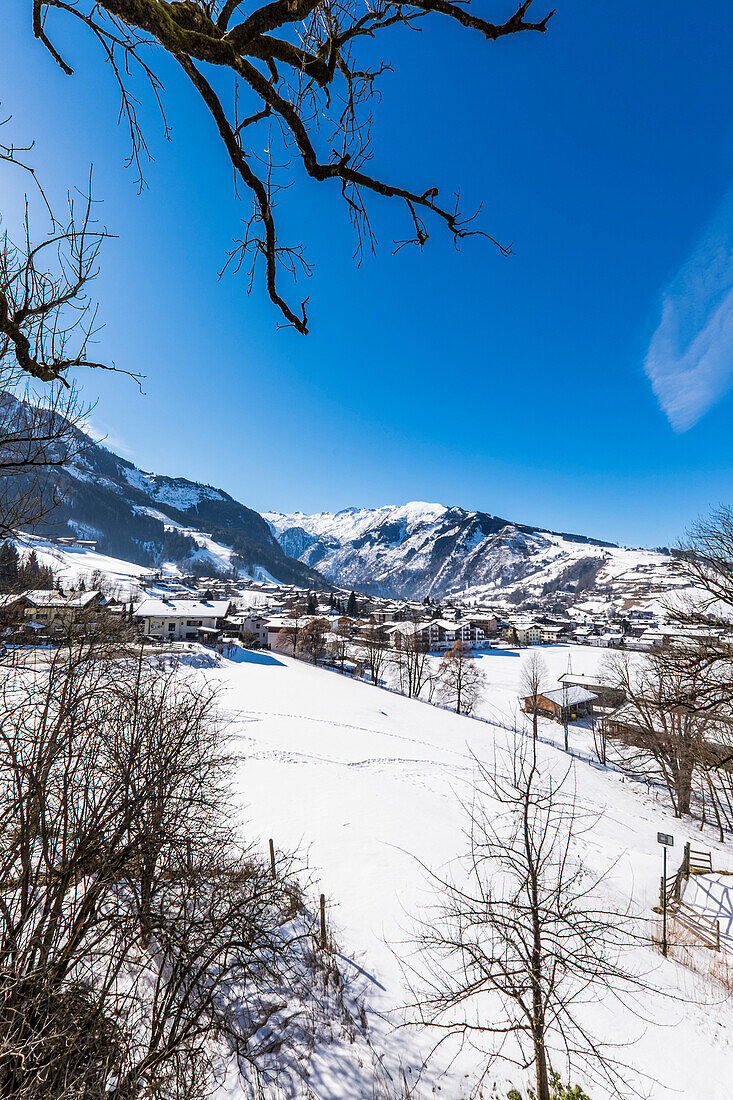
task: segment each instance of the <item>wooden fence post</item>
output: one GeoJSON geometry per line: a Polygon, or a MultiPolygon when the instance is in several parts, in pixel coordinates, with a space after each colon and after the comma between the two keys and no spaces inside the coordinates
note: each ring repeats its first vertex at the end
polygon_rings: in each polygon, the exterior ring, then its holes
{"type": "Polygon", "coordinates": [[[686,842],[684,850],[683,865],[683,871],[686,879],[689,879],[690,873],[690,850],[691,846],[690,842],[686,842]]]}
{"type": "Polygon", "coordinates": [[[272,877],[275,878],[276,876],[276,870],[275,855],[273,839],[271,837],[269,840],[269,845],[270,861],[272,877]]]}
{"type": "Polygon", "coordinates": [[[664,909],[665,903],[665,897],[666,887],[665,878],[662,874],[660,881],[660,888],[659,901],[660,909],[664,909]]]}
{"type": "Polygon", "coordinates": [[[325,895],[321,893],[320,898],[320,947],[325,950],[327,945],[326,932],[325,901],[325,895]]]}

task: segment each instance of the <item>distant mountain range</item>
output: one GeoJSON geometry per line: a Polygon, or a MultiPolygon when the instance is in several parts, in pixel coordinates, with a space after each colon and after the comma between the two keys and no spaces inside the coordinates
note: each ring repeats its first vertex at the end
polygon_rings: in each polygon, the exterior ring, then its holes
{"type": "MultiPolygon", "coordinates": [[[[597,539],[520,524],[483,512],[420,502],[369,509],[350,508],[334,513],[259,513],[239,502],[222,489],[190,480],[146,472],[78,431],[80,454],[56,476],[62,501],[51,522],[35,529],[40,534],[95,538],[102,553],[149,567],[173,561],[185,572],[240,574],[313,588],[334,586],[386,597],[441,600],[451,596],[525,603],[577,603],[580,595],[649,596],[676,583],[671,558],[651,551],[628,551],[597,539]]],[[[17,402],[19,418],[23,416],[23,402],[17,402]]]]}
{"type": "Polygon", "coordinates": [[[612,544],[580,535],[553,532],[509,521],[491,514],[413,501],[407,505],[365,509],[350,508],[334,513],[302,514],[263,513],[284,551],[342,586],[351,586],[374,595],[419,598],[439,598],[477,588],[506,588],[523,582],[552,563],[578,567],[588,573],[588,561],[602,560],[604,549],[615,549],[612,544]]]}

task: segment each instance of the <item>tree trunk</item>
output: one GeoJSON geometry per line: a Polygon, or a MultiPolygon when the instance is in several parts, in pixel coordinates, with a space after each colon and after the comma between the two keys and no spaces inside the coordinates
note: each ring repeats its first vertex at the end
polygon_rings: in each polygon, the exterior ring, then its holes
{"type": "Polygon", "coordinates": [[[677,781],[676,785],[677,789],[677,816],[679,817],[690,813],[694,767],[693,759],[687,758],[681,761],[677,773],[677,781]]]}
{"type": "Polygon", "coordinates": [[[546,1053],[544,1043],[541,1037],[534,1035],[535,1064],[536,1068],[536,1092],[537,1100],[550,1100],[550,1096],[547,1061],[546,1053]]]}

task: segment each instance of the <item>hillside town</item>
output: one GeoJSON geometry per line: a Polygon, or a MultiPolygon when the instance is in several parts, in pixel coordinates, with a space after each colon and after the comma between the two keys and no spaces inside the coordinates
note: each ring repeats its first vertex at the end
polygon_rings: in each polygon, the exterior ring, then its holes
{"type": "MultiPolygon", "coordinates": [[[[139,578],[137,593],[122,594],[105,575],[91,576],[88,587],[84,580],[70,586],[48,577],[46,588],[19,590],[13,576],[6,579],[2,596],[2,628],[6,640],[35,639],[38,643],[54,641],[74,619],[92,611],[126,616],[151,643],[198,642],[215,647],[235,640],[251,648],[283,649],[295,622],[301,627],[316,619],[323,622],[329,644],[343,637],[357,642],[365,630],[380,629],[387,647],[399,648],[408,636],[430,652],[442,653],[459,641],[474,649],[505,644],[519,647],[558,644],[573,644],[644,651],[671,645],[688,631],[642,607],[619,610],[611,604],[600,614],[577,609],[552,615],[538,612],[533,617],[505,602],[451,601],[442,602],[389,599],[340,590],[306,590],[295,585],[197,575],[169,577],[153,571],[139,578]]],[[[92,540],[57,540],[65,546],[93,548],[92,540]]]]}

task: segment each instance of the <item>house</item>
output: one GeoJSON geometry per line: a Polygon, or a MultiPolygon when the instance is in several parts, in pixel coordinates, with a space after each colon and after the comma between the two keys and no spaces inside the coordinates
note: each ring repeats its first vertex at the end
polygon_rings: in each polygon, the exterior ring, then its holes
{"type": "Polygon", "coordinates": [[[32,590],[24,593],[24,617],[51,634],[61,634],[69,627],[82,618],[86,618],[106,602],[100,591],[96,590],[76,592],[68,595],[55,590],[32,590]]]}
{"type": "Polygon", "coordinates": [[[448,651],[457,641],[461,641],[468,645],[472,644],[471,627],[469,621],[441,619],[434,619],[423,625],[427,635],[429,650],[434,651],[448,651]]]}
{"type": "Polygon", "coordinates": [[[23,620],[26,607],[30,605],[23,594],[2,593],[0,596],[0,629],[4,629],[6,633],[19,625],[23,620]]]}
{"type": "Polygon", "coordinates": [[[472,634],[472,641],[475,643],[481,643],[487,638],[495,636],[498,632],[498,621],[495,615],[482,615],[471,615],[469,621],[472,634]]]}
{"type": "Polygon", "coordinates": [[[305,624],[305,619],[296,620],[291,617],[269,617],[266,624],[266,646],[270,649],[292,654],[295,640],[295,630],[301,630],[305,624]]]}
{"type": "Polygon", "coordinates": [[[579,687],[591,692],[595,695],[599,706],[605,709],[612,709],[620,706],[625,702],[626,696],[625,691],[608,683],[598,676],[581,675],[568,672],[559,677],[559,683],[565,687],[579,687]]]}
{"type": "Polygon", "coordinates": [[[621,645],[623,641],[623,634],[610,632],[604,632],[604,633],[590,636],[588,640],[590,645],[596,647],[605,648],[616,647],[621,645]]]}
{"type": "Polygon", "coordinates": [[[133,617],[141,624],[142,632],[147,636],[163,641],[197,640],[216,641],[220,636],[224,621],[231,609],[231,600],[208,600],[147,598],[134,608],[133,617]]]}
{"type": "Polygon", "coordinates": [[[268,618],[262,615],[251,614],[235,616],[230,621],[234,632],[241,641],[255,637],[259,648],[266,648],[268,644],[268,618]]]}
{"type": "Polygon", "coordinates": [[[567,625],[549,624],[543,624],[541,627],[541,639],[544,644],[557,644],[562,636],[567,633],[568,629],[567,625]]]}
{"type": "Polygon", "coordinates": [[[516,640],[516,644],[523,645],[537,645],[542,643],[542,627],[535,623],[519,622],[509,624],[507,631],[507,636],[510,641],[516,640]]]}
{"type": "Polygon", "coordinates": [[[522,699],[522,708],[525,713],[531,714],[536,710],[536,714],[551,718],[561,723],[575,720],[593,713],[593,704],[597,698],[595,694],[581,687],[564,686],[558,689],[547,691],[536,696],[536,704],[534,695],[527,696],[522,699]]]}
{"type": "Polygon", "coordinates": [[[384,632],[391,643],[396,649],[401,649],[408,639],[418,638],[424,644],[426,648],[430,646],[429,632],[428,634],[427,624],[418,624],[406,621],[390,625],[384,627],[384,632]]]}

